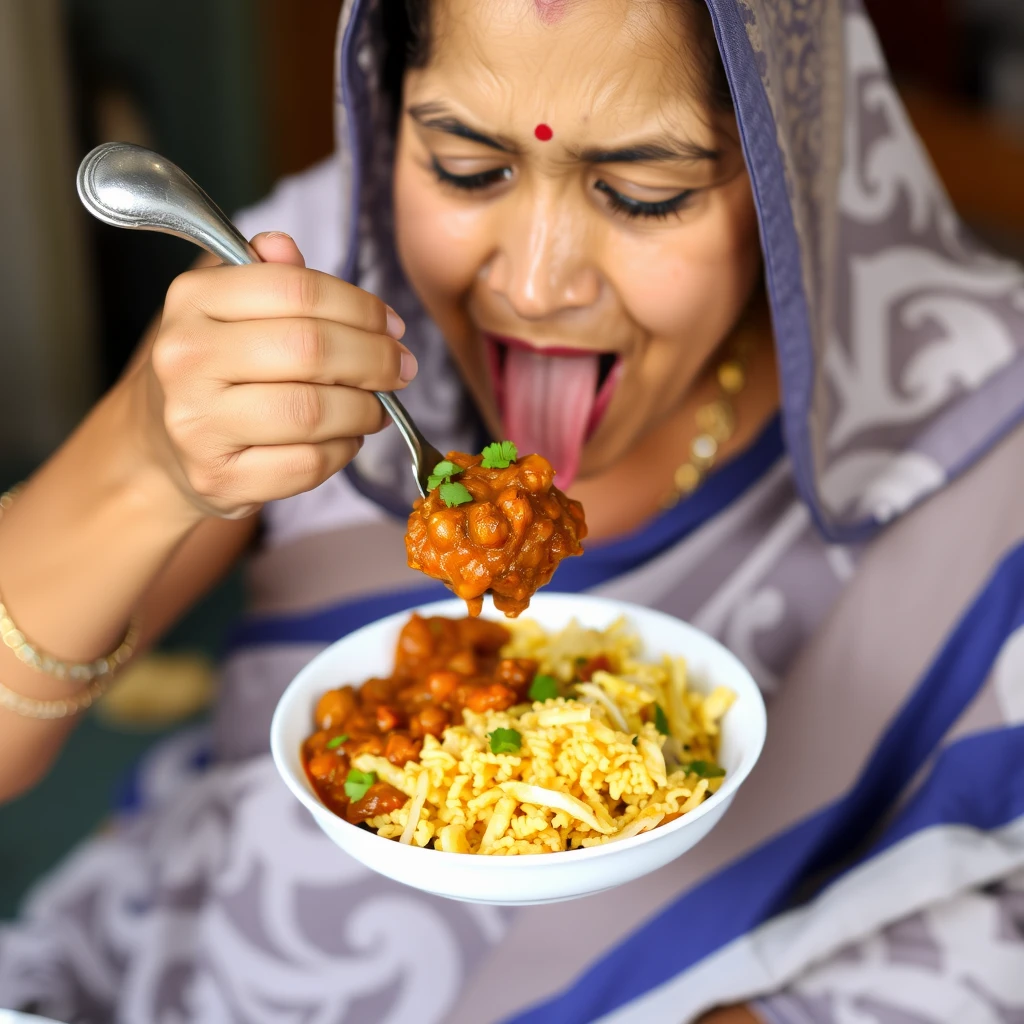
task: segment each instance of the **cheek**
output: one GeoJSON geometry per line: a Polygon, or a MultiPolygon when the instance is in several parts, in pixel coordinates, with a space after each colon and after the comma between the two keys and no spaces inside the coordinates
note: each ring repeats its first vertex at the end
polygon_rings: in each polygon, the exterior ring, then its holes
{"type": "Polygon", "coordinates": [[[448,200],[427,177],[422,168],[399,161],[396,167],[394,195],[396,245],[400,261],[410,282],[429,311],[437,318],[471,288],[484,257],[481,247],[481,217],[448,200]]]}
{"type": "Polygon", "coordinates": [[[731,192],[720,190],[711,207],[698,218],[666,234],[652,246],[650,237],[620,242],[618,265],[624,269],[617,282],[621,297],[635,318],[651,335],[668,339],[686,338],[691,344],[704,339],[716,344],[739,316],[757,280],[760,264],[756,217],[748,187],[731,192]]]}

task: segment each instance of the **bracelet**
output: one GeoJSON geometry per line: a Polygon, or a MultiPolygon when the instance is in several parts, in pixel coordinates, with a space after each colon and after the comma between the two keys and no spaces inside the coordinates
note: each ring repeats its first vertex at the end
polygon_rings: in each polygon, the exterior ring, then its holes
{"type": "MultiPolygon", "coordinates": [[[[131,658],[139,635],[138,622],[133,619],[119,645],[113,653],[88,663],[72,663],[61,660],[41,650],[27,639],[15,623],[0,598],[0,639],[23,664],[61,680],[71,680],[86,684],[82,690],[69,698],[50,700],[40,700],[24,697],[0,684],[0,706],[24,717],[43,719],[56,719],[68,717],[88,708],[107,690],[117,670],[131,658]]],[[[13,488],[0,496],[0,517],[9,509],[19,488],[13,488]]]]}

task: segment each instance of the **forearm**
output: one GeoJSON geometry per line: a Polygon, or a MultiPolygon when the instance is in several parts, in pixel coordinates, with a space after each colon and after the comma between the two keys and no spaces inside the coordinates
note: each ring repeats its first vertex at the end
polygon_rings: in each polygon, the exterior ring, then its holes
{"type": "MultiPolygon", "coordinates": [[[[19,628],[36,646],[69,661],[89,661],[110,652],[118,643],[132,614],[140,608],[160,571],[202,519],[144,450],[131,382],[122,382],[99,404],[67,442],[29,482],[0,521],[0,595],[19,628]]],[[[35,721],[0,709],[0,800],[21,791],[46,769],[66,735],[70,721],[35,721]]],[[[51,678],[22,664],[6,646],[0,646],[0,683],[29,698],[52,699],[74,695],[76,684],[51,678]]],[[[144,622],[143,643],[164,625],[144,622]]]]}

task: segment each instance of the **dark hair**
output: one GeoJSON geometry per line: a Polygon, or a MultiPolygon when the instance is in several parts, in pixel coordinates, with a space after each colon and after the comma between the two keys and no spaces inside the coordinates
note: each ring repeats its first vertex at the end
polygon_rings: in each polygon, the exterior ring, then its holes
{"type": "MultiPolygon", "coordinates": [[[[393,124],[397,126],[401,102],[403,76],[406,68],[421,69],[429,62],[432,44],[431,0],[381,0],[381,17],[388,48],[382,70],[382,87],[391,104],[393,124]]],[[[704,0],[672,0],[692,13],[697,30],[697,56],[700,63],[698,70],[707,84],[709,101],[715,110],[728,112],[733,110],[731,91],[704,0]]]]}

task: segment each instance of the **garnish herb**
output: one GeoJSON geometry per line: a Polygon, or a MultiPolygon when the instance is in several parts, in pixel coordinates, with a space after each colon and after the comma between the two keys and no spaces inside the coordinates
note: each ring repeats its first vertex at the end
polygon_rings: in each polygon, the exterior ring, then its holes
{"type": "Polygon", "coordinates": [[[439,492],[442,500],[449,508],[474,501],[472,495],[469,491],[463,484],[456,482],[446,482],[441,484],[439,492]]]}
{"type": "Polygon", "coordinates": [[[538,701],[543,702],[559,697],[558,685],[556,679],[548,675],[539,674],[534,677],[529,690],[529,696],[532,701],[538,701]]]}
{"type": "Polygon", "coordinates": [[[660,705],[656,703],[654,706],[654,723],[658,732],[666,736],[670,734],[669,726],[666,714],[660,705]]]}
{"type": "Polygon", "coordinates": [[[702,778],[715,778],[725,776],[725,770],[720,766],[711,762],[700,760],[696,760],[686,765],[686,771],[697,775],[702,778]]]}
{"type": "Polygon", "coordinates": [[[433,472],[428,479],[428,489],[432,490],[438,487],[443,483],[450,482],[452,476],[462,473],[463,469],[449,460],[445,459],[435,465],[433,472]]]}
{"type": "Polygon", "coordinates": [[[348,738],[348,734],[341,734],[343,735],[336,736],[330,739],[326,744],[326,748],[333,750],[341,746],[348,738]]]}
{"type": "Polygon", "coordinates": [[[518,753],[521,747],[521,734],[515,729],[498,728],[489,734],[491,752],[496,754],[509,753],[518,753]]]}
{"type": "Polygon", "coordinates": [[[428,489],[432,490],[438,487],[441,499],[447,507],[452,507],[470,502],[474,499],[466,487],[460,483],[453,483],[451,477],[463,473],[463,469],[448,459],[444,459],[437,464],[428,479],[428,489]]]}
{"type": "Polygon", "coordinates": [[[518,454],[516,446],[511,440],[491,443],[483,449],[481,467],[486,468],[508,468],[516,459],[518,454]]]}
{"type": "Polygon", "coordinates": [[[356,802],[362,799],[370,788],[376,781],[376,776],[374,772],[363,772],[353,768],[348,773],[344,786],[345,793],[351,801],[356,802]]]}

